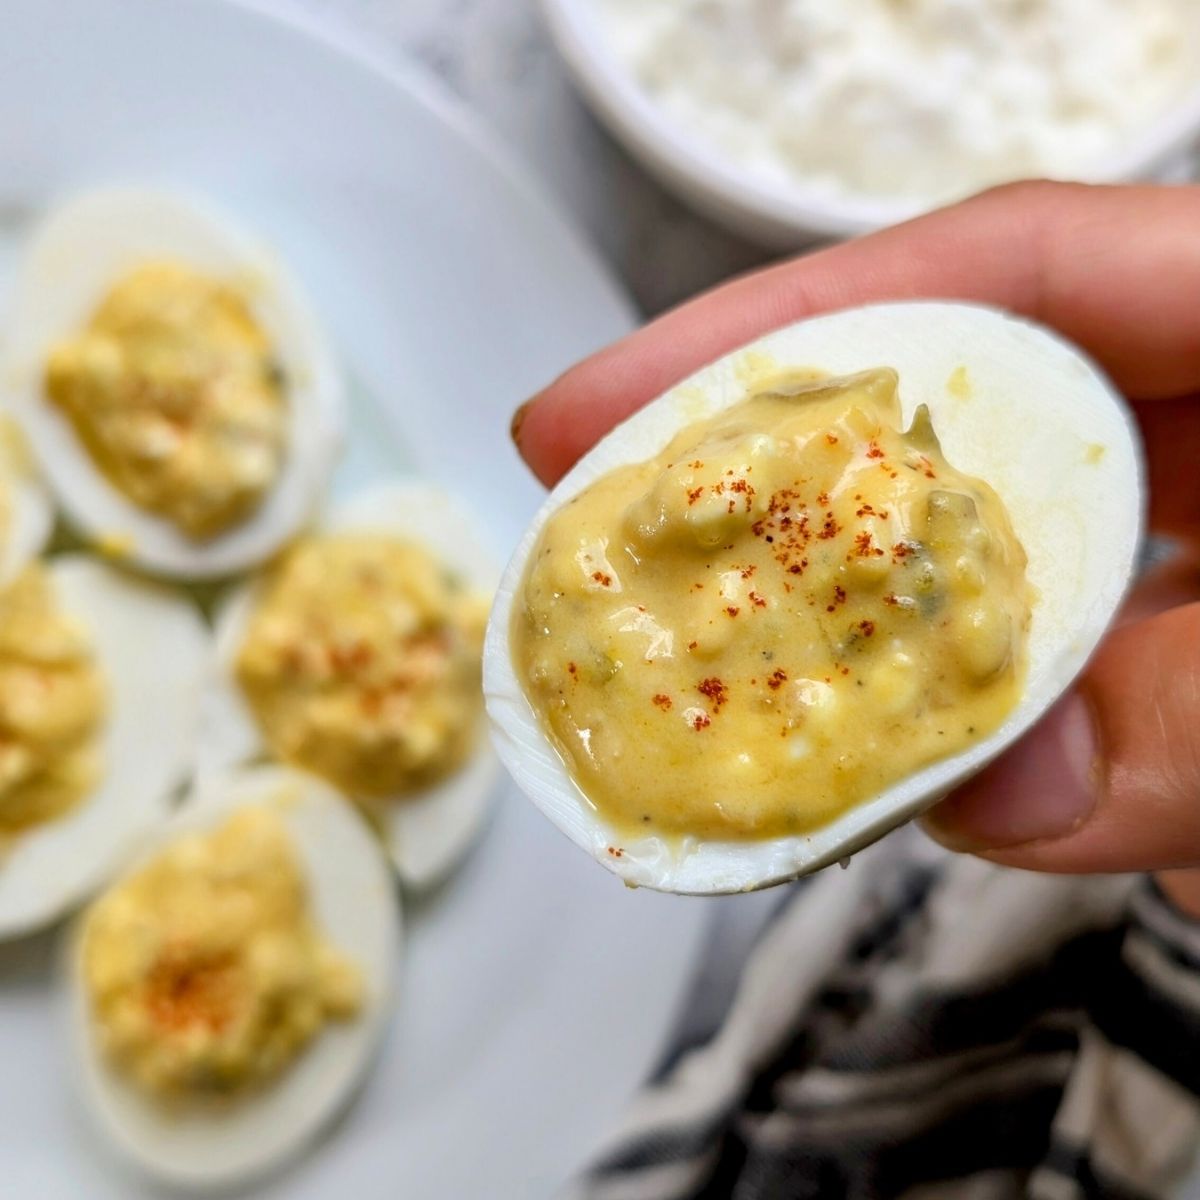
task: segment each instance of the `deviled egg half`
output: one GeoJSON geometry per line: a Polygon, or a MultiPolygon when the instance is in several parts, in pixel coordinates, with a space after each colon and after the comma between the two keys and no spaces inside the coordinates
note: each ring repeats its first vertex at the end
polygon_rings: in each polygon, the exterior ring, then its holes
{"type": "Polygon", "coordinates": [[[1124,403],[1084,355],[1047,330],[994,310],[962,304],[905,302],[845,311],[785,328],[701,371],[615,429],[554,490],[521,542],[498,589],[485,647],[485,693],[499,755],[522,789],[569,837],[630,884],[696,895],[751,890],[784,881],[843,858],[934,803],[1029,729],[1073,681],[1110,622],[1133,573],[1144,516],[1140,448],[1124,403]]]}
{"type": "Polygon", "coordinates": [[[54,523],[53,503],[43,483],[20,429],[6,415],[0,415],[0,588],[11,581],[27,563],[40,554],[49,539],[54,523]]]}
{"type": "Polygon", "coordinates": [[[211,654],[209,635],[193,606],[161,587],[129,577],[84,556],[66,556],[29,564],[0,593],[0,938],[20,935],[49,923],[93,892],[145,833],[167,817],[172,790],[191,772],[202,688],[211,654]]]}
{"type": "Polygon", "coordinates": [[[316,773],[360,806],[380,833],[402,881],[413,887],[427,887],[445,876],[469,848],[485,819],[499,769],[487,737],[480,676],[483,632],[498,573],[471,520],[447,494],[420,483],[386,483],[365,489],[333,509],[312,535],[291,546],[261,577],[232,594],[216,621],[218,669],[205,714],[203,771],[270,757],[316,773]]]}
{"type": "Polygon", "coordinates": [[[370,1066],[385,1028],[400,945],[399,911],[388,866],[361,817],[319,779],[281,768],[262,767],[207,779],[124,875],[91,905],[68,937],[65,967],[69,1041],[83,1098],[95,1121],[123,1156],[159,1181],[184,1187],[219,1189],[246,1185],[298,1155],[352,1098],[370,1066]]]}
{"type": "Polygon", "coordinates": [[[50,485],[73,525],[100,548],[155,573],[184,578],[221,576],[261,562],[298,531],[316,507],[337,453],[344,416],[341,378],[304,294],[280,264],[224,216],[171,193],[116,188],[82,194],[54,211],[35,233],[15,286],[3,374],[12,412],[26,432],[50,485]]]}

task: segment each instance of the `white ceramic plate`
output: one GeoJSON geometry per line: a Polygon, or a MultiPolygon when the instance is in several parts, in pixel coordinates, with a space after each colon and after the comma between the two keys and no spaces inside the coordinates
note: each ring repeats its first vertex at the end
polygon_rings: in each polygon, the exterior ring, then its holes
{"type": "MultiPolygon", "coordinates": [[[[6,0],[0,50],[0,275],[11,266],[16,238],[43,202],[74,187],[120,178],[192,188],[212,197],[277,246],[316,299],[356,383],[354,433],[339,484],[344,488],[405,464],[438,477],[491,519],[487,534],[503,561],[540,496],[508,445],[507,418],[522,397],[575,358],[629,328],[630,311],[598,265],[536,193],[439,99],[357,48],[216,0],[57,0],[6,0]]],[[[409,935],[394,1024],[360,1102],[317,1152],[255,1196],[419,1200],[534,1200],[549,1195],[588,1151],[655,1057],[694,958],[708,906],[621,889],[509,789],[480,848],[446,887],[407,912],[409,935]]],[[[48,1002],[52,973],[50,942],[40,938],[0,949],[0,1153],[4,1194],[51,1200],[123,1200],[158,1195],[120,1171],[77,1113],[48,1002]]]]}

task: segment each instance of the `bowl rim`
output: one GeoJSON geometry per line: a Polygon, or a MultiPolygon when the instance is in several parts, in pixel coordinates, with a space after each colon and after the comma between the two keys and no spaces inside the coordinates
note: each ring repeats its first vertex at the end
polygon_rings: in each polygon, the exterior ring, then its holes
{"type": "MultiPolygon", "coordinates": [[[[592,0],[539,0],[549,31],[575,83],[598,118],[642,164],[681,199],[735,231],[771,245],[788,246],[822,237],[851,237],[908,219],[939,206],[943,201],[855,194],[832,195],[819,187],[755,177],[682,129],[638,84],[606,40],[592,0]]],[[[1112,183],[1150,178],[1194,142],[1200,142],[1200,86],[1199,82],[1183,92],[1179,100],[1075,178],[1088,183],[1112,183]]]]}

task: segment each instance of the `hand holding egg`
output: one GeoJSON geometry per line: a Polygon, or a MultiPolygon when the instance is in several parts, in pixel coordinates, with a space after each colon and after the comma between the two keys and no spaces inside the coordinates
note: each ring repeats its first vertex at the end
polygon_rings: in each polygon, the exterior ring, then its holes
{"type": "MultiPolygon", "coordinates": [[[[1134,403],[1148,459],[1150,530],[1183,540],[1184,552],[1142,580],[1125,611],[1139,620],[1108,636],[1074,691],[1031,734],[928,817],[939,838],[1010,864],[1053,871],[1164,869],[1200,863],[1200,831],[1194,819],[1197,714],[1192,709],[1199,592],[1194,558],[1200,523],[1193,473],[1200,450],[1200,412],[1189,398],[1200,386],[1192,299],[1199,284],[1195,264],[1178,257],[1200,212],[1196,189],[1086,189],[1068,186],[1026,185],[995,191],[925,219],[741,280],[685,306],[568,373],[518,415],[517,443],[541,477],[552,483],[601,433],[703,365],[782,322],[825,310],[916,295],[992,302],[1040,320],[1089,349],[1134,403]]],[[[1018,386],[1011,412],[1029,411],[996,435],[1011,437],[1035,456],[1057,452],[1048,430],[1068,417],[1061,394],[1018,386]]],[[[1123,495],[1095,545],[1097,581],[1116,600],[1129,564],[1128,532],[1141,504],[1135,486],[1123,495]]],[[[1047,550],[1052,578],[1089,544],[1084,515],[1076,535],[1047,550]]],[[[907,339],[913,357],[930,352],[954,327],[949,316],[907,339]]],[[[1090,420],[1079,429],[1078,453],[1087,454],[1090,420]]],[[[767,339],[766,346],[806,335],[784,333],[767,339]]],[[[859,365],[871,341],[862,340],[853,353],[859,365]]],[[[1005,473],[1020,468],[1010,454],[1000,466],[1005,473]]],[[[825,317],[831,328],[856,317],[825,317]]]]}

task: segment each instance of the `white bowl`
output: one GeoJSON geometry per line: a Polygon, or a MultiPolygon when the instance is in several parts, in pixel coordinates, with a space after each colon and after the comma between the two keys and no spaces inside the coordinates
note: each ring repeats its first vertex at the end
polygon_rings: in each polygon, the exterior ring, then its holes
{"type": "MultiPolygon", "coordinates": [[[[580,90],[597,116],[650,173],[692,207],[742,236],[775,248],[792,248],[821,237],[849,237],[902,221],[936,206],[940,201],[860,195],[834,196],[804,183],[755,178],[746,169],[687,132],[638,82],[613,49],[596,11],[596,0],[540,0],[550,32],[580,90]]],[[[1165,170],[1189,145],[1200,139],[1200,88],[1198,84],[1165,112],[1080,176],[1090,182],[1114,182],[1151,178],[1165,170]]]]}

